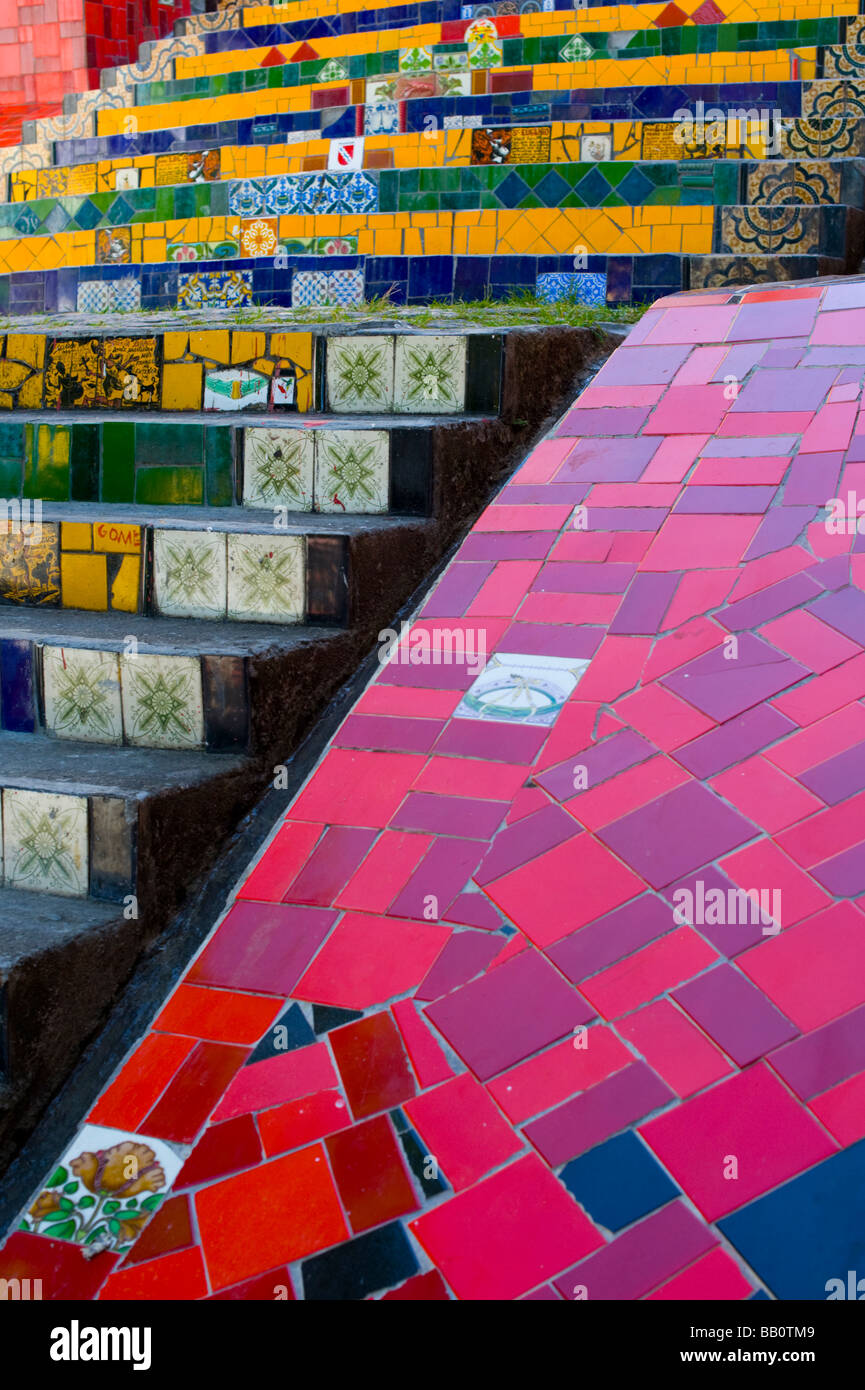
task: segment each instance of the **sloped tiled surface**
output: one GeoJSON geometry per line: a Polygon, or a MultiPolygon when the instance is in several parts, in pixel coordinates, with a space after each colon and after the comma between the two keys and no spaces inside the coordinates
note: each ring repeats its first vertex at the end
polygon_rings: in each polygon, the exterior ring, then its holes
{"type": "Polygon", "coordinates": [[[865,1256],[859,1211],[864,1164],[862,1016],[865,1003],[865,887],[862,543],[854,524],[862,447],[864,277],[839,283],[673,297],[655,306],[478,520],[412,625],[419,661],[394,657],[367,687],[231,900],[227,913],[86,1117],[57,1174],[38,1189],[0,1256],[0,1273],[54,1270],[71,1298],[435,1298],[746,1299],[760,1289],[779,1299],[816,1299],[865,1256]],[[110,1201],[117,1164],[134,1151],[140,1176],[115,1215],[87,1225],[77,1213],[83,1195],[110,1201]],[[98,1261],[71,1263],[70,1241],[105,1243],[98,1261]],[[158,1210],[141,1232],[139,1197],[158,1210]]]}

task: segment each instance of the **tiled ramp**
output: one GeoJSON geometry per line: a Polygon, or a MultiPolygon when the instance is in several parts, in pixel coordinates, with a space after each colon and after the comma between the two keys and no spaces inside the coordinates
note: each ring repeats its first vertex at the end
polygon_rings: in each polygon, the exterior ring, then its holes
{"type": "Polygon", "coordinates": [[[407,1299],[825,1299],[826,1284],[865,1259],[865,708],[865,545],[854,529],[864,460],[865,277],[838,282],[679,296],[656,304],[478,521],[414,622],[409,658],[385,665],[354,707],[198,955],[21,1213],[0,1260],[2,1275],[50,1276],[53,1295],[76,1298],[407,1299]],[[852,520],[826,524],[838,496],[852,520]],[[79,1245],[107,1247],[86,1261],[79,1245]]]}

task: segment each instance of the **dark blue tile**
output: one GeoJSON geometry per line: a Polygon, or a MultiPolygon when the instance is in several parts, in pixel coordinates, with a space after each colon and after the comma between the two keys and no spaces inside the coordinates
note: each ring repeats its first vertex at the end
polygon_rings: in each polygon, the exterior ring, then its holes
{"type": "Polygon", "coordinates": [[[0,717],[4,729],[10,732],[33,733],[36,728],[36,695],[33,665],[33,649],[30,641],[5,639],[0,642],[0,717]]]}
{"type": "Polygon", "coordinates": [[[617,1231],[655,1210],[681,1194],[678,1189],[637,1135],[628,1131],[598,1146],[568,1164],[561,1173],[561,1180],[593,1220],[612,1231],[617,1231]]]}
{"type": "Polygon", "coordinates": [[[361,1300],[371,1294],[403,1282],[418,1271],[418,1263],[402,1225],[395,1221],[302,1262],[304,1296],[306,1300],[331,1301],[361,1300]]]}
{"type": "Polygon", "coordinates": [[[298,1003],[293,1003],[287,1009],[268,1030],[248,1059],[247,1065],[281,1055],[288,1051],[295,1050],[315,1042],[315,1035],[298,1003]]]}

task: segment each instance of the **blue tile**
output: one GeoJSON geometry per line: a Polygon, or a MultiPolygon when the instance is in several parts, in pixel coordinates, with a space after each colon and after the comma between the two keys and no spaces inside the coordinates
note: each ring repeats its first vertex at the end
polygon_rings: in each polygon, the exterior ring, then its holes
{"type": "Polygon", "coordinates": [[[861,1140],[717,1223],[723,1233],[779,1300],[827,1300],[827,1282],[836,1278],[846,1282],[848,1271],[855,1271],[858,1278],[865,1278],[865,1140],[861,1140]]]}
{"type": "Polygon", "coordinates": [[[648,1214],[681,1194],[678,1188],[638,1137],[628,1130],[567,1164],[560,1176],[567,1188],[593,1220],[610,1230],[617,1231],[648,1214]]]}
{"type": "Polygon", "coordinates": [[[0,643],[0,716],[3,728],[9,732],[34,733],[36,726],[36,707],[32,644],[25,640],[3,639],[0,643]]]}

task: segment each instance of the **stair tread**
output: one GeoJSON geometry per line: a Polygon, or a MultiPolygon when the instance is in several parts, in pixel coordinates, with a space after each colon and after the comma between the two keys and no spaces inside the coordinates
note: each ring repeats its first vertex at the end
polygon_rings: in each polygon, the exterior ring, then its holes
{"type": "Polygon", "coordinates": [[[43,949],[57,946],[89,929],[100,928],[121,917],[122,908],[119,904],[90,898],[74,897],[0,887],[0,981],[19,960],[38,954],[43,949]]]}
{"type": "Polygon", "coordinates": [[[339,638],[342,629],[311,625],[212,620],[73,609],[0,606],[0,638],[24,639],[110,650],[122,650],[127,637],[136,637],[140,651],[163,652],[180,655],[244,655],[273,648],[298,648],[339,638]]]}
{"type": "Polygon", "coordinates": [[[167,789],[194,785],[229,771],[237,771],[248,765],[248,759],[242,755],[221,754],[217,757],[205,751],[149,748],[88,743],[0,731],[0,785],[28,790],[50,791],[58,794],[105,795],[139,798],[160,794],[167,789]]]}
{"type": "Polygon", "coordinates": [[[383,513],[328,513],[297,511],[281,514],[279,528],[274,528],[274,509],[256,509],[239,507],[178,506],[165,507],[127,503],[117,504],[94,502],[43,502],[42,521],[113,522],[131,525],[149,525],[164,529],[186,529],[260,533],[264,527],[275,535],[333,532],[342,535],[415,525],[426,520],[423,516],[383,513]]]}

